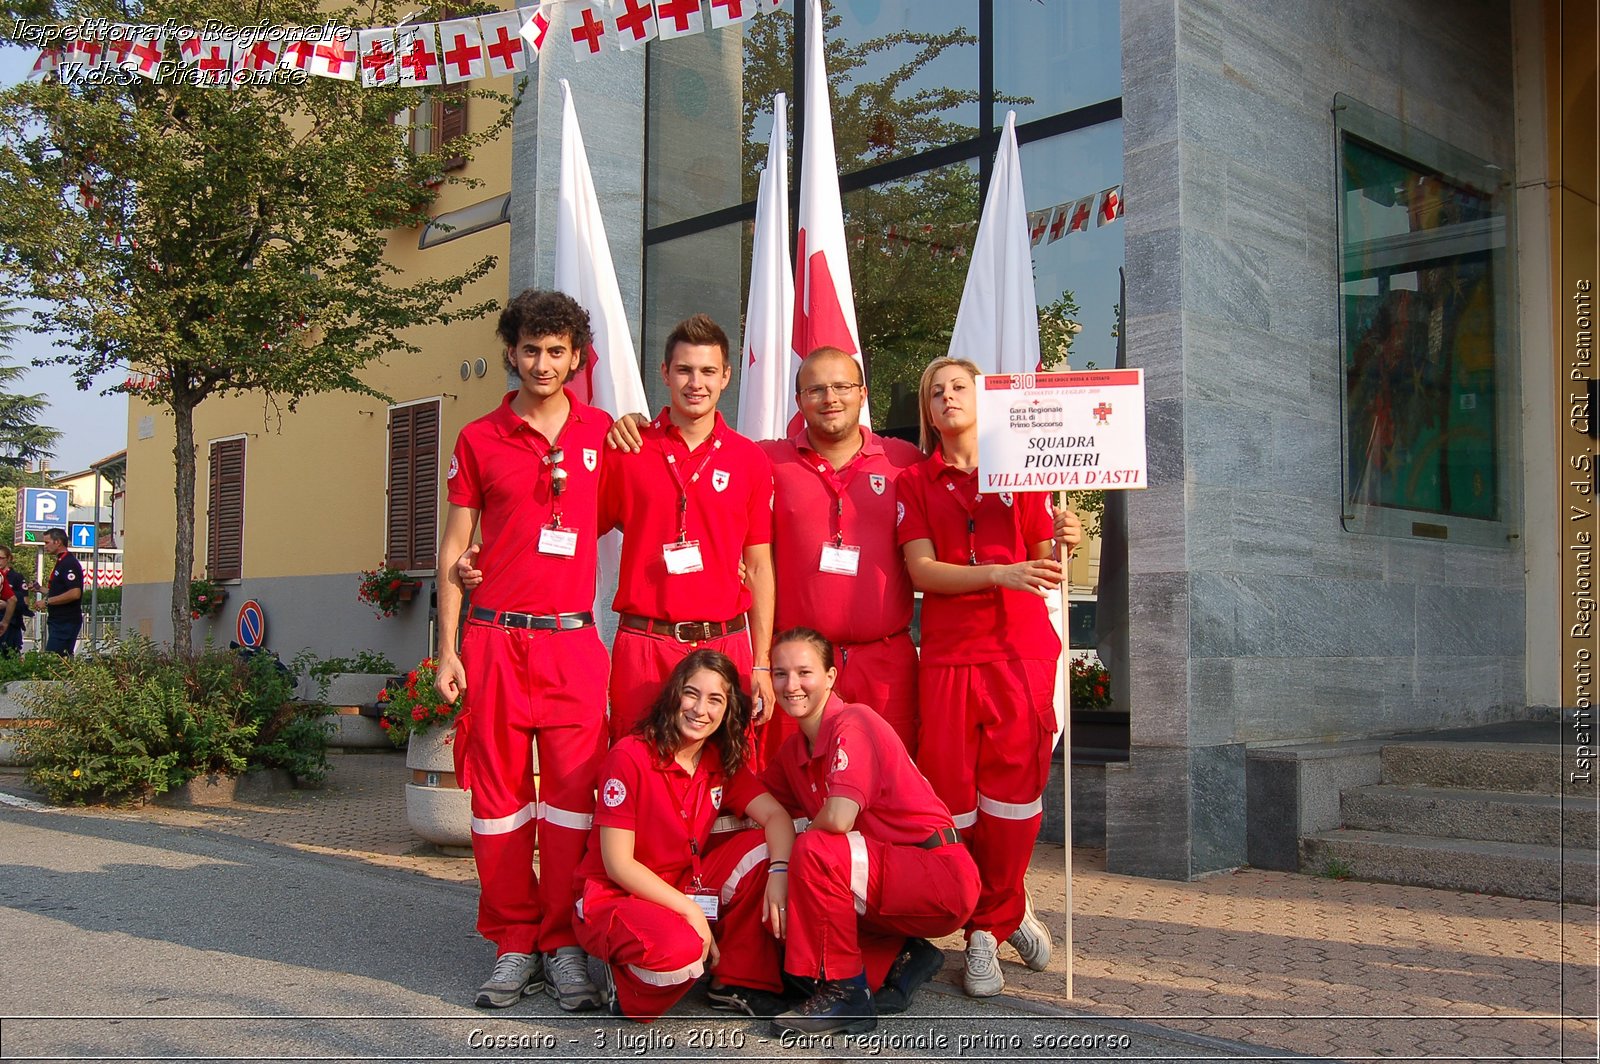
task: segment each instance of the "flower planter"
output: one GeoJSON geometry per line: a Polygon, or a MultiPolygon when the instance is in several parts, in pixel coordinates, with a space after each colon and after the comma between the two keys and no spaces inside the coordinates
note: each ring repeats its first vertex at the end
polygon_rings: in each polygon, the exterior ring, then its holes
{"type": "Polygon", "coordinates": [[[471,817],[470,794],[457,785],[453,759],[454,728],[433,728],[426,731],[412,734],[408,742],[406,764],[411,776],[406,788],[407,818],[413,832],[449,856],[471,856],[471,817]]]}
{"type": "Polygon", "coordinates": [[[421,581],[411,581],[403,584],[395,590],[395,595],[400,602],[410,602],[421,591],[422,585],[421,581]]]}

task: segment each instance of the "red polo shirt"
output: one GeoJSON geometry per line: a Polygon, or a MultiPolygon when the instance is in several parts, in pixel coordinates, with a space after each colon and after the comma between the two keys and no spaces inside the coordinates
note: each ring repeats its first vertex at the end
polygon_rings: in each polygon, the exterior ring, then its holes
{"type": "Polygon", "coordinates": [[[753,442],[731,430],[717,413],[712,434],[691,453],[665,410],[645,429],[640,453],[612,452],[606,459],[599,503],[603,527],[622,527],[623,541],[615,611],[670,621],[727,621],[748,610],[751,595],[738,576],[743,548],[771,542],[772,474],[767,458],[753,442]],[[680,540],[680,530],[688,541],[699,541],[702,570],[669,575],[662,548],[680,540]]]}
{"type": "MultiPolygon", "coordinates": [[[[931,540],[938,561],[967,566],[975,552],[977,565],[1009,564],[1029,559],[1029,545],[1054,539],[1054,528],[1045,493],[977,493],[977,472],[962,472],[946,464],[938,452],[901,476],[897,482],[898,540],[901,545],[920,539],[931,540]]],[[[921,659],[924,663],[955,665],[1014,659],[1043,660],[1060,656],[1060,641],[1050,624],[1044,600],[1029,592],[992,588],[959,595],[926,593],[923,598],[921,659]]]]}
{"type": "Polygon", "coordinates": [[[894,532],[895,478],[924,458],[916,447],[904,441],[878,436],[863,427],[863,448],[837,471],[811,448],[803,421],[787,440],[759,443],[772,465],[775,488],[773,543],[776,577],[775,632],[801,624],[814,628],[832,643],[867,643],[905,631],[912,617],[913,591],[894,532]],[[845,546],[861,548],[856,576],[820,571],[822,547],[841,538],[845,546]]]}
{"type": "Polygon", "coordinates": [[[948,810],[910,758],[892,727],[868,707],[844,702],[833,694],[823,709],[823,720],[813,749],[802,732],[789,736],[763,777],[766,788],[792,815],[816,818],[828,796],[841,796],[861,806],[853,829],[872,839],[889,844],[914,845],[927,839],[937,830],[954,826],[948,810]]]}
{"type": "Polygon", "coordinates": [[[447,474],[448,499],[452,504],[480,511],[481,550],[477,563],[485,578],[473,594],[473,604],[494,610],[547,614],[593,610],[597,561],[596,540],[600,530],[597,507],[604,438],[613,420],[604,412],[579,402],[569,389],[565,392],[572,408],[555,442],[561,448],[567,487],[557,500],[552,492],[551,442],[527,425],[510,407],[516,392],[507,393],[499,407],[461,429],[447,474]],[[542,529],[549,527],[558,508],[563,529],[578,531],[575,555],[566,557],[539,552],[542,529]]]}
{"type": "Polygon", "coordinates": [[[621,738],[606,756],[599,775],[600,789],[587,851],[578,871],[579,877],[609,882],[600,848],[599,833],[604,826],[635,831],[634,857],[672,886],[685,887],[691,878],[695,860],[690,848],[691,838],[703,856],[713,822],[721,815],[744,816],[747,804],[767,790],[745,766],[730,776],[723,771],[719,750],[711,742],[704,745],[701,760],[692,775],[674,760],[662,761],[644,740],[633,734],[621,738]]]}

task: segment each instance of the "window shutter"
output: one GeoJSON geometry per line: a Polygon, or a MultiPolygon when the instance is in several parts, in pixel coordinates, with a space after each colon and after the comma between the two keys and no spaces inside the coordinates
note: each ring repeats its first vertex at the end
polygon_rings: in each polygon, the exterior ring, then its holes
{"type": "Polygon", "coordinates": [[[242,553],[245,462],[245,440],[241,438],[213,442],[210,452],[207,536],[207,573],[212,580],[231,580],[242,578],[242,553]]]}
{"type": "Polygon", "coordinates": [[[428,569],[436,566],[438,466],[440,406],[434,402],[390,408],[388,496],[386,512],[386,564],[399,569],[428,569]]]}
{"type": "MultiPolygon", "coordinates": [[[[443,92],[434,98],[433,121],[434,138],[432,148],[441,153],[450,141],[465,136],[467,132],[466,116],[467,110],[467,98],[460,90],[443,92]]],[[[459,155],[446,158],[443,165],[446,170],[455,169],[465,166],[467,159],[459,155]]]]}

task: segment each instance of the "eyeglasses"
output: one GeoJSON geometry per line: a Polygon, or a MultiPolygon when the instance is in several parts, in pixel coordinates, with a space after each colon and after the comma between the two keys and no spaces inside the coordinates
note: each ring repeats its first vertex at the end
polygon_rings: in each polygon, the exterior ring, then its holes
{"type": "Polygon", "coordinates": [[[565,489],[568,474],[561,466],[565,456],[562,447],[556,446],[551,449],[544,460],[551,466],[552,488],[552,493],[555,497],[559,497],[565,489]]]}
{"type": "Polygon", "coordinates": [[[830,392],[841,399],[849,397],[862,388],[861,384],[854,382],[833,382],[833,383],[809,387],[802,390],[801,395],[810,402],[822,402],[830,392]]]}

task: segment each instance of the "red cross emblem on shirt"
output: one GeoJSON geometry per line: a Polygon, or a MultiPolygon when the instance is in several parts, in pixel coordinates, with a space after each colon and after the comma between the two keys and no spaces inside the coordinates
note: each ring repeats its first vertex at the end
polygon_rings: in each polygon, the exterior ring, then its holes
{"type": "Polygon", "coordinates": [[[1102,401],[1099,405],[1092,410],[1098,424],[1106,424],[1113,410],[1112,406],[1102,401]]]}
{"type": "Polygon", "coordinates": [[[411,49],[408,54],[402,54],[399,58],[400,67],[409,70],[410,74],[416,81],[427,82],[431,66],[439,64],[438,58],[420,37],[413,41],[411,49]]]}
{"type": "Polygon", "coordinates": [[[594,18],[593,10],[585,6],[582,10],[582,24],[571,29],[572,38],[575,45],[580,44],[586,45],[590,54],[600,54],[605,28],[604,22],[594,18]]]}
{"type": "Polygon", "coordinates": [[[625,10],[614,17],[618,32],[630,34],[635,41],[642,41],[646,39],[647,33],[646,25],[652,17],[652,4],[646,0],[622,0],[625,10]]]}
{"type": "Polygon", "coordinates": [[[688,30],[691,15],[698,15],[700,10],[700,0],[656,0],[656,15],[658,22],[668,19],[673,20],[675,32],[682,34],[688,30]]]}
{"type": "Polygon", "coordinates": [[[513,37],[506,26],[496,26],[496,39],[485,47],[491,59],[499,63],[507,70],[514,69],[516,59],[522,48],[521,38],[513,37]]]}
{"type": "Polygon", "coordinates": [[[482,52],[481,46],[470,45],[465,34],[457,33],[454,40],[454,46],[445,50],[444,59],[446,64],[455,66],[458,75],[464,78],[471,74],[471,64],[481,58],[482,52]]]}

